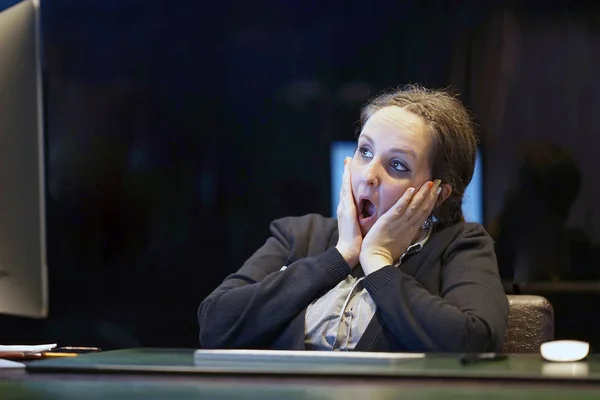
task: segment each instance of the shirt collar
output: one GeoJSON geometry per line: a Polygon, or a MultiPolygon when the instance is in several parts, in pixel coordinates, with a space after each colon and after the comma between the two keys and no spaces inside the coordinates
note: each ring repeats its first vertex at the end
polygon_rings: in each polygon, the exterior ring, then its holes
{"type": "Polygon", "coordinates": [[[430,236],[433,229],[433,224],[430,225],[425,232],[422,239],[410,245],[404,253],[400,257],[394,265],[396,267],[400,266],[404,258],[409,255],[419,252],[427,242],[430,236]]]}

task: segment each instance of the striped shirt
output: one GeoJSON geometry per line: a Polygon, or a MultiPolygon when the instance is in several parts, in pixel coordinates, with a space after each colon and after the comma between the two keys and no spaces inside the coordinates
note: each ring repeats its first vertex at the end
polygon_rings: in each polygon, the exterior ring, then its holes
{"type": "MultiPolygon", "coordinates": [[[[351,274],[323,296],[314,300],[307,308],[305,319],[305,344],[307,350],[335,350],[346,351],[354,349],[375,313],[377,308],[371,296],[363,286],[362,282],[364,275],[358,265],[351,274]]],[[[396,268],[400,265],[405,256],[420,251],[429,238],[431,231],[431,226],[425,234],[424,238],[410,246],[394,265],[396,268]]]]}

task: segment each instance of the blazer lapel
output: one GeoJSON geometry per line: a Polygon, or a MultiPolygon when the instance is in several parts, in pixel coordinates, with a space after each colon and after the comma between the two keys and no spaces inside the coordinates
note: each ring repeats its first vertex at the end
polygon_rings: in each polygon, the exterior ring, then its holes
{"type": "Polygon", "coordinates": [[[379,311],[376,311],[360,339],[359,340],[354,349],[356,351],[371,351],[373,348],[373,344],[381,333],[383,326],[383,322],[380,315],[379,311]]]}

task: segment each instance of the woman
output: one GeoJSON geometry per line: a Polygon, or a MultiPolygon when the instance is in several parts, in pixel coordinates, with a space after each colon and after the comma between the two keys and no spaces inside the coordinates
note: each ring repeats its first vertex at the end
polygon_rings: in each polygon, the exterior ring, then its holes
{"type": "Polygon", "coordinates": [[[439,352],[500,351],[503,345],[508,311],[508,303],[499,279],[493,241],[481,225],[464,222],[461,209],[462,197],[473,173],[476,154],[476,139],[468,112],[456,98],[444,92],[409,86],[391,93],[384,93],[366,105],[361,114],[361,129],[354,158],[346,160],[336,220],[313,214],[276,220],[271,225],[272,236],[236,273],[230,275],[199,307],[200,343],[203,348],[235,348],[439,352]]]}

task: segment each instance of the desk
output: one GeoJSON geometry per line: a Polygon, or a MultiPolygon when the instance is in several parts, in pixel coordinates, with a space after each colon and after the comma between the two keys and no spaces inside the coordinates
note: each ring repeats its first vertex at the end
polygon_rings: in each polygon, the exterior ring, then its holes
{"type": "Polygon", "coordinates": [[[563,368],[564,364],[544,363],[538,355],[515,355],[505,360],[460,366],[455,355],[434,355],[421,359],[408,360],[375,372],[372,365],[356,365],[327,373],[317,368],[311,373],[302,374],[282,372],[270,373],[261,372],[233,373],[202,367],[198,371],[193,364],[193,350],[139,349],[99,353],[65,359],[57,359],[29,362],[30,371],[16,370],[0,371],[0,399],[18,398],[51,399],[62,398],[111,399],[164,398],[171,400],[183,398],[212,399],[350,399],[368,398],[373,399],[424,398],[430,399],[513,398],[547,399],[552,398],[586,399],[600,398],[600,356],[591,356],[576,368],[572,366],[563,368]],[[74,373],[74,359],[82,372],[74,373]]]}

